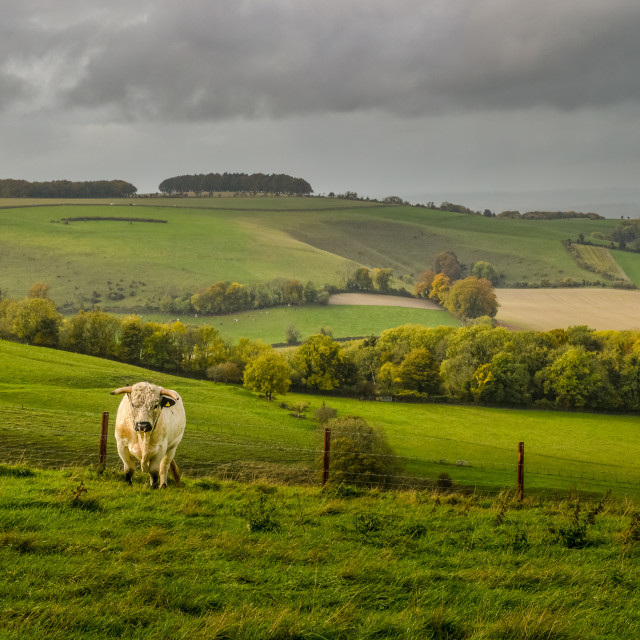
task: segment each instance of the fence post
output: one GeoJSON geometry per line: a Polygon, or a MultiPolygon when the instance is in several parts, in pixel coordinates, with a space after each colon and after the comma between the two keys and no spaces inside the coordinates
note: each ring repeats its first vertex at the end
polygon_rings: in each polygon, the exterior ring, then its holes
{"type": "Polygon", "coordinates": [[[517,492],[518,500],[522,501],[524,497],[524,442],[518,442],[518,455],[517,478],[517,492]]]}
{"type": "Polygon", "coordinates": [[[104,411],[102,414],[101,432],[99,450],[99,466],[104,466],[106,462],[107,444],[108,425],[109,419],[109,412],[104,411]]]}
{"type": "Polygon", "coordinates": [[[330,453],[331,429],[325,426],[324,433],[323,463],[322,481],[323,488],[328,481],[329,477],[330,453]]]}

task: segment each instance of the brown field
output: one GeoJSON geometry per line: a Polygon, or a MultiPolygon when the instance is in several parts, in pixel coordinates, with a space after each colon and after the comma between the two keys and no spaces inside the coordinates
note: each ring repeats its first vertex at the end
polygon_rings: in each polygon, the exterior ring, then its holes
{"type": "Polygon", "coordinates": [[[496,319],[512,328],[542,330],[549,330],[555,328],[565,328],[575,325],[586,325],[594,329],[603,330],[610,329],[617,330],[640,329],[640,291],[609,289],[575,288],[577,289],[495,289],[500,306],[496,319]]]}

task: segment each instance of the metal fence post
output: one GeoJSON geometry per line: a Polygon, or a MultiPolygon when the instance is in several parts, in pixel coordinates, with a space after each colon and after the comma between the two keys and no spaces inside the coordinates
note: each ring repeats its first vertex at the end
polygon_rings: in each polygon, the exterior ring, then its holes
{"type": "Polygon", "coordinates": [[[109,412],[104,411],[102,414],[101,432],[99,450],[99,460],[98,462],[100,466],[104,466],[106,462],[107,444],[108,425],[109,419],[109,412]]]}
{"type": "Polygon", "coordinates": [[[331,429],[326,427],[325,426],[324,433],[323,463],[322,482],[322,487],[328,482],[329,476],[330,454],[331,429]]]}

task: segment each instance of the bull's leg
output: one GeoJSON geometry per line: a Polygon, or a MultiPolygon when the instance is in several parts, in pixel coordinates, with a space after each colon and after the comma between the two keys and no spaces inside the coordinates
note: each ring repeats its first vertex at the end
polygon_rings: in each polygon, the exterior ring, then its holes
{"type": "Polygon", "coordinates": [[[126,482],[130,485],[132,485],[132,478],[134,474],[135,468],[136,459],[132,456],[127,447],[118,443],[118,452],[120,457],[123,462],[126,482]]]}
{"type": "Polygon", "coordinates": [[[165,455],[164,455],[160,464],[160,484],[161,488],[167,488],[167,475],[169,468],[171,468],[172,474],[178,485],[180,480],[177,466],[173,459],[177,447],[173,447],[168,449],[165,455]]]}
{"type": "Polygon", "coordinates": [[[159,480],[161,477],[161,464],[159,459],[156,457],[149,461],[148,471],[150,478],[150,485],[152,489],[157,489],[159,485],[159,480]]]}

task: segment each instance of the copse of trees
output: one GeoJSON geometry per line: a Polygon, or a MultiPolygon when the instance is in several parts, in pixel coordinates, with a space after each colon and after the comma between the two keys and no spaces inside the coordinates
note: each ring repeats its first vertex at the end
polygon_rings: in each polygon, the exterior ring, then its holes
{"type": "Polygon", "coordinates": [[[0,198],[93,198],[130,197],[136,194],[137,188],[130,183],[122,180],[109,180],[72,182],[68,180],[59,180],[44,182],[31,182],[24,180],[0,179],[0,198]]]}
{"type": "Polygon", "coordinates": [[[472,275],[460,280],[460,277],[464,269],[453,252],[443,252],[435,256],[432,269],[427,269],[420,274],[415,283],[414,292],[417,297],[428,298],[442,305],[454,315],[461,319],[470,319],[486,316],[493,318],[497,314],[498,304],[493,287],[498,278],[497,272],[489,262],[483,261],[477,262],[472,269],[472,275]]]}
{"type": "Polygon", "coordinates": [[[312,187],[306,180],[283,174],[269,174],[257,173],[253,174],[237,173],[210,173],[208,174],[182,175],[168,178],[162,181],[159,186],[159,191],[166,195],[173,195],[193,192],[198,194],[205,193],[212,196],[214,192],[230,192],[269,193],[279,195],[310,195],[313,191],[312,187]]]}

